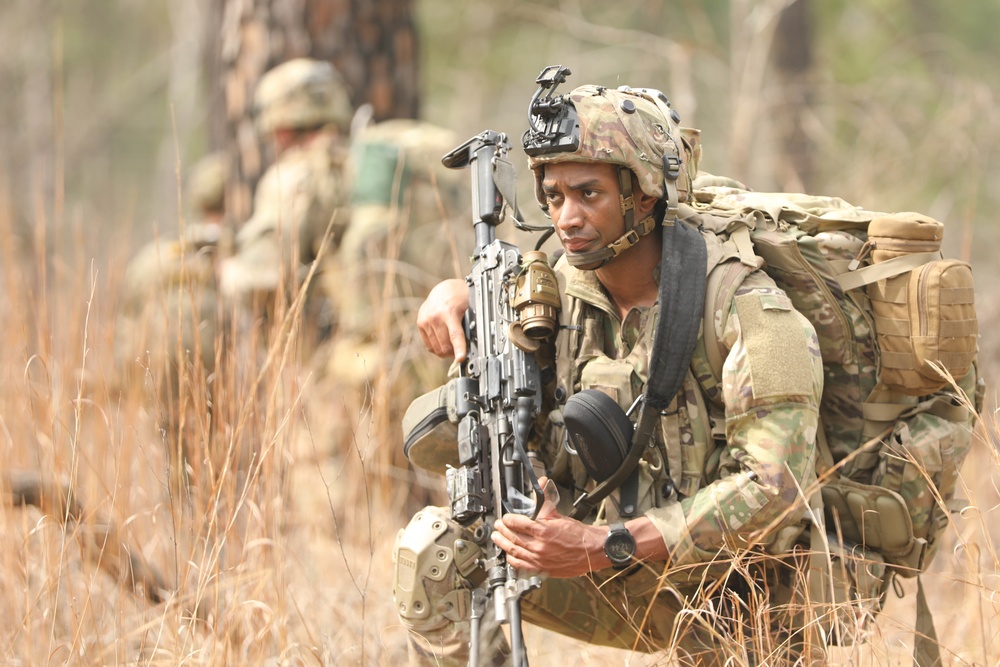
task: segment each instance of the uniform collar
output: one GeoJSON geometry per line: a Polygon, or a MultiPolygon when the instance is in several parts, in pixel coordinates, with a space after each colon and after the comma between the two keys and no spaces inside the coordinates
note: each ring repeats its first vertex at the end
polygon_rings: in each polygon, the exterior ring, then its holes
{"type": "MultiPolygon", "coordinates": [[[[557,263],[556,269],[563,273],[566,279],[566,295],[572,297],[616,316],[617,309],[604,287],[597,278],[596,272],[592,270],[582,270],[569,265],[564,255],[557,263]]],[[[660,266],[658,263],[654,271],[654,277],[659,283],[660,266]]]]}

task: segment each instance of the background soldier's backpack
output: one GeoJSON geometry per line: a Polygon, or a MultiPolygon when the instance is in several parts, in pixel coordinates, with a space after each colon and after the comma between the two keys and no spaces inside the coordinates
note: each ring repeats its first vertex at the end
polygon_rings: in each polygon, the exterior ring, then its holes
{"type": "MultiPolygon", "coordinates": [[[[692,214],[701,228],[716,233],[722,241],[723,259],[709,274],[704,325],[705,354],[712,368],[709,382],[718,385],[725,357],[713,313],[728,312],[733,295],[745,275],[761,265],[817,330],[823,358],[825,382],[821,408],[820,475],[827,532],[843,545],[858,545],[883,557],[889,573],[911,578],[926,569],[936,551],[952,505],[960,467],[971,446],[974,423],[984,395],[976,370],[977,329],[971,268],[967,263],[941,258],[942,223],[917,213],[881,214],[862,209],[837,198],[784,193],[760,193],[715,185],[699,188],[697,179],[692,214]]],[[[719,183],[714,177],[701,183],[719,183]]],[[[886,576],[882,594],[892,576],[886,576]]]]}

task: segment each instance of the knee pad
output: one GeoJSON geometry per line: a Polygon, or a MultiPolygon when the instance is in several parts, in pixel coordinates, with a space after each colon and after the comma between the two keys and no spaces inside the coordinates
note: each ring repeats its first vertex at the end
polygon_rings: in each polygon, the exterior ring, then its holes
{"type": "Polygon", "coordinates": [[[416,514],[407,526],[398,533],[393,552],[394,574],[393,593],[397,611],[401,621],[411,629],[428,630],[468,618],[471,584],[468,577],[477,567],[482,550],[472,539],[469,531],[447,517],[447,509],[428,507],[416,514]]]}

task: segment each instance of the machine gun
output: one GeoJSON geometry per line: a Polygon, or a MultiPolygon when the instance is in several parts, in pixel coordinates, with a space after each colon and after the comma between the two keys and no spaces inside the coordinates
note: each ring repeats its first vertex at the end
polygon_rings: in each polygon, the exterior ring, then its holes
{"type": "Polygon", "coordinates": [[[488,130],[460,145],[441,159],[447,168],[472,168],[473,220],[476,244],[471,273],[466,279],[470,287],[469,307],[464,322],[470,349],[456,386],[459,467],[448,469],[446,479],[453,519],[466,526],[479,522],[475,534],[483,548],[482,566],[487,578],[472,594],[470,665],[478,664],[478,639],[481,620],[487,604],[492,601],[498,621],[509,623],[513,665],[527,665],[521,628],[520,596],[541,583],[539,576],[523,577],[506,562],[506,554],[488,538],[494,521],[511,512],[536,518],[544,495],[528,458],[526,443],[533,424],[541,409],[541,374],[533,353],[543,340],[555,334],[560,303],[556,281],[543,253],[536,249],[523,255],[515,245],[496,239],[496,226],[502,222],[507,204],[513,209],[515,222],[520,229],[539,231],[522,223],[513,195],[514,169],[506,157],[510,147],[504,134],[488,130]]]}

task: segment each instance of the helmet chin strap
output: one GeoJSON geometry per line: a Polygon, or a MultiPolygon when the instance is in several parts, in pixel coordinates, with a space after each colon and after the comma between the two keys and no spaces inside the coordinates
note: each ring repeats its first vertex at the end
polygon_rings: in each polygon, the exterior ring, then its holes
{"type": "Polygon", "coordinates": [[[592,270],[602,267],[623,252],[637,243],[644,236],[656,228],[656,220],[650,215],[620,237],[600,250],[581,253],[566,252],[567,261],[571,266],[592,270]]]}
{"type": "MultiPolygon", "coordinates": [[[[637,244],[640,239],[656,228],[657,222],[652,215],[634,223],[635,200],[632,188],[632,174],[630,169],[619,166],[618,171],[621,192],[620,203],[624,218],[626,233],[600,250],[581,253],[566,252],[567,261],[571,266],[588,270],[595,270],[604,266],[626,250],[637,244]]],[[[676,216],[678,196],[675,183],[669,179],[666,183],[668,207],[664,218],[664,224],[672,223],[676,216]]]]}

